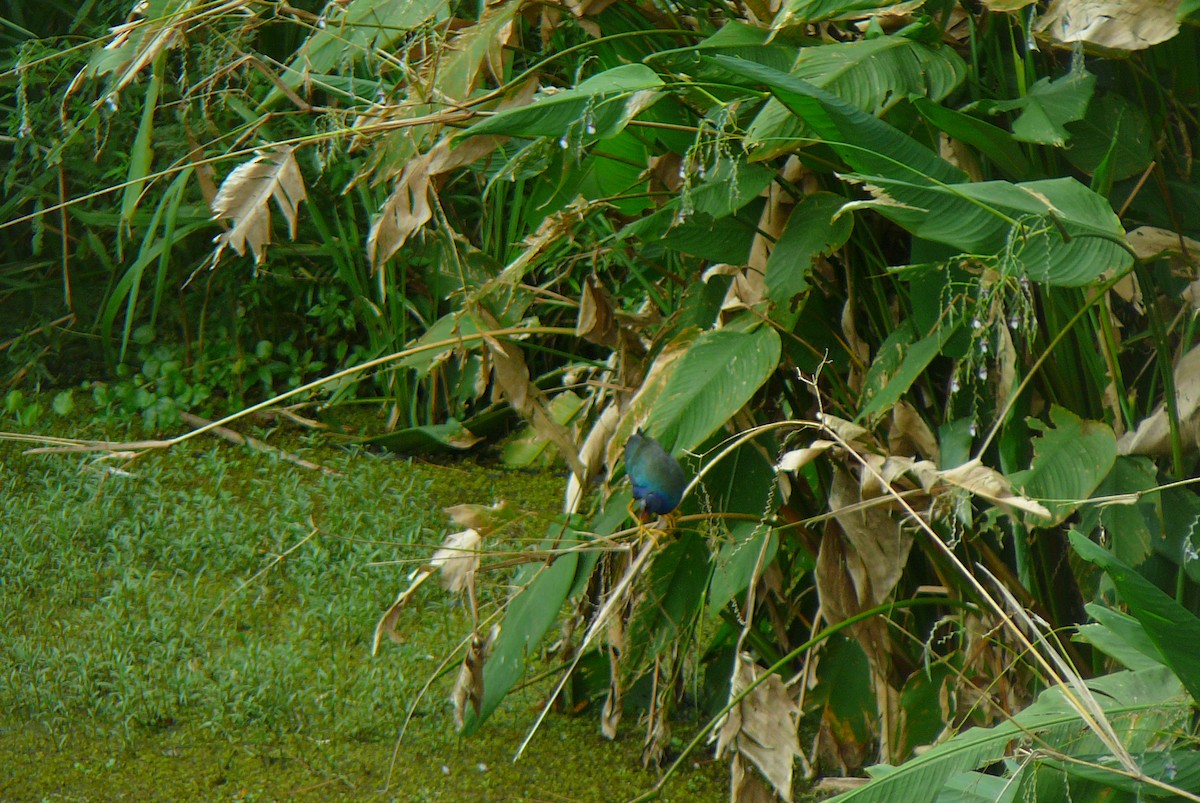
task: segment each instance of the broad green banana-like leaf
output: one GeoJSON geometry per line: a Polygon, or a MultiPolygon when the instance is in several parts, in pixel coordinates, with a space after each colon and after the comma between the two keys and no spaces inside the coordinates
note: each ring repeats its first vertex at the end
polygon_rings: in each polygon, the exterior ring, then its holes
{"type": "Polygon", "coordinates": [[[646,667],[668,644],[682,640],[694,619],[699,613],[704,592],[708,585],[711,572],[709,548],[705,539],[694,532],[686,532],[655,555],[648,569],[628,624],[622,669],[636,678],[646,667]]]}
{"type": "Polygon", "coordinates": [[[1123,271],[1132,264],[1132,256],[1123,248],[1123,229],[1105,199],[1070,178],[1014,184],[1000,181],[968,183],[965,174],[914,139],[813,84],[762,65],[718,55],[709,60],[726,71],[765,84],[779,101],[800,117],[859,174],[846,177],[865,182],[877,197],[861,205],[873,207],[919,236],[975,254],[1003,257],[1003,268],[1036,281],[1066,286],[1086,285],[1103,271],[1123,271]]]}
{"type": "MultiPolygon", "coordinates": [[[[1010,757],[1012,748],[1036,733],[1037,744],[1061,750],[1099,752],[1102,747],[1075,710],[1067,704],[1057,687],[1042,693],[1034,704],[1002,724],[989,728],[971,728],[898,767],[872,768],[873,782],[832,799],[841,803],[892,803],[896,801],[943,800],[939,795],[956,777],[1010,757]]],[[[1190,711],[1190,701],[1177,680],[1164,666],[1135,672],[1120,672],[1087,681],[1123,742],[1134,751],[1145,751],[1165,731],[1182,725],[1190,711]]]]}
{"type": "MultiPolygon", "coordinates": [[[[932,47],[901,34],[803,49],[790,73],[841,98],[854,107],[875,116],[881,115],[898,102],[912,95],[926,96],[933,101],[940,101],[962,82],[967,72],[965,63],[951,48],[943,46],[932,47]]],[[[812,135],[812,129],[793,114],[779,99],[772,98],[749,126],[745,142],[756,158],[770,158],[791,150],[812,135]]]]}
{"type": "Polygon", "coordinates": [[[1106,200],[1071,177],[1019,183],[997,181],[941,185],[878,176],[844,175],[847,180],[862,181],[875,199],[847,205],[846,209],[873,208],[920,238],[946,244],[969,254],[998,257],[1003,271],[1040,283],[1057,286],[1084,286],[1107,272],[1122,272],[1132,267],[1132,256],[1123,244],[1123,228],[1106,200]]]}
{"type": "Polygon", "coordinates": [[[861,173],[882,175],[925,183],[959,184],[967,180],[966,174],[911,137],[826,90],[798,77],[746,60],[717,55],[703,59],[719,68],[740,77],[765,85],[790,111],[803,119],[820,139],[834,149],[851,168],[861,173]]]}
{"type": "Polygon", "coordinates": [[[925,0],[909,0],[909,2],[886,2],[882,0],[785,0],[772,25],[773,29],[807,24],[819,21],[859,18],[884,9],[895,12],[907,11],[920,7],[925,0]]]}
{"type": "Polygon", "coordinates": [[[1012,123],[1013,138],[1023,141],[1061,146],[1070,138],[1065,124],[1083,119],[1092,97],[1096,81],[1095,76],[1083,71],[1073,72],[1054,80],[1044,78],[1035,83],[1024,96],[1013,100],[997,101],[981,101],[968,107],[992,114],[1019,110],[1020,114],[1012,123]]]}
{"type": "Polygon", "coordinates": [[[471,710],[467,710],[462,734],[467,735],[475,731],[495,709],[524,672],[527,660],[538,648],[541,638],[557,617],[575,578],[578,553],[569,552],[559,556],[547,569],[537,563],[523,572],[528,585],[511,600],[500,630],[483,670],[484,690],[478,714],[471,710]]]}
{"type": "Polygon", "coordinates": [[[1107,573],[1134,617],[1141,623],[1147,635],[1161,655],[1164,663],[1173,671],[1195,699],[1200,699],[1200,620],[1185,608],[1136,571],[1117,560],[1113,554],[1072,529],[1068,535],[1072,546],[1083,559],[1095,564],[1107,573]]]}
{"type": "Polygon", "coordinates": [[[613,136],[620,132],[631,119],[658,99],[663,82],[654,71],[642,64],[627,64],[602,72],[583,81],[575,88],[539,94],[527,105],[502,111],[470,127],[455,139],[479,135],[500,135],[530,137],[551,137],[569,139],[573,142],[588,142],[613,136]]]}
{"type": "Polygon", "coordinates": [[[1048,527],[1060,523],[1086,501],[1112,468],[1116,458],[1116,440],[1111,428],[1101,422],[1085,421],[1064,408],[1055,406],[1051,408],[1050,416],[1053,427],[1038,423],[1044,433],[1033,441],[1034,455],[1029,469],[1011,474],[1008,478],[1027,495],[1043,502],[1051,514],[1050,520],[1037,522],[1048,527]]]}
{"type": "Polygon", "coordinates": [[[693,448],[712,434],[743,407],[777,368],[781,350],[779,335],[770,326],[762,326],[750,333],[725,329],[704,333],[697,338],[681,358],[655,402],[645,426],[648,432],[668,444],[673,444],[675,452],[693,448]],[[674,431],[674,439],[663,436],[674,431]]]}

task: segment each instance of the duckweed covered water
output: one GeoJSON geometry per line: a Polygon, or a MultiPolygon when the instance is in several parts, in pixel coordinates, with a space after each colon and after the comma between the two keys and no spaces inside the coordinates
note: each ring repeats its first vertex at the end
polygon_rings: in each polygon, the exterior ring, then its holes
{"type": "MultiPolygon", "coordinates": [[[[441,507],[506,499],[531,513],[502,537],[518,541],[538,539],[561,502],[561,479],[466,462],[435,465],[327,447],[288,446],[340,474],[332,477],[213,440],[198,440],[130,462],[61,456],[25,456],[12,444],[0,444],[0,606],[6,617],[0,636],[0,733],[0,800],[623,800],[653,785],[657,775],[640,767],[640,733],[632,726],[614,743],[600,737],[594,712],[550,716],[519,763],[510,761],[545,695],[545,684],[514,693],[478,735],[462,740],[453,730],[447,698],[453,671],[438,678],[420,704],[392,764],[397,733],[421,689],[470,628],[460,602],[429,582],[400,622],[404,640],[369,655],[374,622],[449,529],[441,507]]],[[[725,800],[727,769],[698,756],[699,764],[669,787],[665,800],[725,800]]],[[[490,577],[492,598],[503,598],[503,577],[490,577]]]]}

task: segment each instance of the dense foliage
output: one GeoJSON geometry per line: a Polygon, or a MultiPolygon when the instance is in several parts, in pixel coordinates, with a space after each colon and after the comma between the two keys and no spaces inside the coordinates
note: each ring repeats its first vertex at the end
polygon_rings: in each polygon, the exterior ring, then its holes
{"type": "MultiPolygon", "coordinates": [[[[944,743],[851,795],[882,800],[1033,794],[1069,783],[1072,793],[1200,790],[1188,714],[1200,669],[1190,633],[1200,628],[1200,497],[1188,487],[1195,463],[1196,413],[1194,160],[1200,81],[1191,3],[1003,2],[564,3],[306,2],[150,0],[125,13],[101,2],[8,25],[4,295],[7,408],[29,425],[40,411],[18,388],[87,386],[105,409],[141,413],[148,428],[172,425],[181,411],[238,406],[340,371],[311,390],[331,405],[376,396],[390,409],[388,447],[468,450],[516,416],[529,427],[503,451],[506,462],[527,466],[552,449],[573,473],[564,518],[535,552],[505,539],[508,510],[455,510],[462,528],[431,561],[470,605],[476,628],[453,696],[461,729],[474,731],[521,678],[549,630],[562,624],[554,660],[566,667],[554,696],[595,705],[608,734],[626,714],[644,727],[648,762],[662,759],[672,711],[684,704],[709,712],[718,754],[731,757],[735,795],[748,798],[761,783],[790,798],[796,755],[827,776],[909,759],[920,746],[944,743]],[[639,425],[680,457],[696,478],[669,533],[629,527],[621,448],[639,425]],[[477,605],[476,574],[517,564],[512,597],[496,611],[477,605]]],[[[398,628],[424,574],[383,619],[376,640],[398,628]]]]}

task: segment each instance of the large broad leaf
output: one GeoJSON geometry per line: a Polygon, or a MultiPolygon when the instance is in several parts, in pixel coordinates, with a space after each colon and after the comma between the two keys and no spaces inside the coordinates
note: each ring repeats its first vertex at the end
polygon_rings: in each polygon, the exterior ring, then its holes
{"type": "Polygon", "coordinates": [[[567,138],[574,142],[592,141],[614,136],[638,113],[656,100],[663,83],[654,71],[642,64],[628,64],[602,72],[583,81],[575,88],[537,95],[528,105],[502,111],[469,128],[456,139],[478,135],[496,135],[567,138]]]}
{"type": "Polygon", "coordinates": [[[1119,661],[1130,669],[1137,670],[1165,665],[1162,655],[1142,625],[1136,618],[1095,603],[1089,603],[1084,607],[1095,622],[1079,626],[1076,639],[1089,643],[1101,651],[1119,661]]]}
{"type": "Polygon", "coordinates": [[[975,147],[1008,174],[1015,178],[1030,178],[1034,171],[1022,148],[1008,131],[959,111],[947,108],[924,97],[914,97],[910,100],[916,110],[931,124],[949,136],[975,147]]]}
{"type": "Polygon", "coordinates": [[[684,48],[662,51],[648,56],[645,60],[648,64],[659,65],[674,72],[691,72],[700,62],[700,54],[714,55],[720,54],[752,60],[783,71],[788,70],[795,61],[797,48],[795,43],[786,40],[781,36],[773,36],[770,30],[735,21],[729,21],[713,35],[694,45],[684,48]]]}
{"type": "Polygon", "coordinates": [[[778,366],[781,348],[779,336],[772,327],[763,326],[752,332],[741,332],[725,329],[705,333],[698,337],[679,361],[652,409],[646,428],[652,435],[673,444],[675,451],[691,449],[713,433],[746,404],[778,366]],[[662,434],[674,431],[673,441],[662,434]]]}
{"type": "Polygon", "coordinates": [[[619,239],[641,241],[643,248],[649,243],[714,261],[732,264],[745,264],[757,231],[755,224],[761,211],[760,195],[774,179],[775,172],[761,165],[751,164],[739,159],[723,159],[706,173],[702,181],[686,189],[653,213],[631,223],[618,233],[619,239]],[[737,217],[732,216],[744,207],[747,212],[737,217]]]}
{"type": "Polygon", "coordinates": [[[863,17],[873,12],[884,10],[900,12],[921,6],[925,0],[912,0],[898,3],[881,0],[785,0],[772,25],[773,29],[802,25],[823,21],[863,17]]]}
{"type": "Polygon", "coordinates": [[[766,282],[768,297],[777,305],[785,304],[808,287],[807,278],[818,257],[840,248],[848,240],[852,227],[852,217],[837,215],[846,199],[831,193],[818,192],[804,197],[796,206],[788,219],[787,227],[776,244],[767,263],[766,282]]]}
{"type": "Polygon", "coordinates": [[[1027,495],[1043,502],[1051,513],[1051,519],[1037,522],[1048,526],[1060,523],[1086,500],[1110,471],[1116,459],[1116,440],[1111,428],[1100,422],[1084,421],[1066,409],[1054,406],[1050,413],[1053,428],[1032,420],[1030,424],[1044,433],[1033,441],[1034,455],[1030,469],[1010,475],[1010,480],[1027,495]]]}
{"type": "Polygon", "coordinates": [[[681,640],[690,624],[700,612],[700,604],[711,574],[709,551],[705,539],[690,530],[655,555],[649,567],[628,625],[623,663],[626,671],[640,675],[646,661],[650,660],[670,643],[681,640]]]}
{"type": "Polygon", "coordinates": [[[1043,78],[1034,84],[1024,96],[1013,100],[999,101],[982,101],[967,107],[990,113],[1019,110],[1020,114],[1012,124],[1013,137],[1022,141],[1062,146],[1070,136],[1065,124],[1083,119],[1089,105],[1096,82],[1095,76],[1079,70],[1054,80],[1043,78]]]}
{"type": "Polygon", "coordinates": [[[966,182],[966,175],[927,147],[872,115],[861,110],[832,93],[798,77],[745,60],[719,55],[704,59],[730,73],[765,85],[786,107],[805,121],[820,139],[832,147],[846,163],[859,172],[900,177],[916,182],[956,184],[966,182]]]}
{"type": "Polygon", "coordinates": [[[998,256],[1002,270],[1033,281],[1056,286],[1083,286],[1107,272],[1123,272],[1132,266],[1132,256],[1123,245],[1123,228],[1106,200],[1071,177],[1014,184],[1002,181],[937,185],[876,175],[848,175],[844,178],[864,182],[876,199],[847,205],[846,209],[873,208],[919,237],[951,246],[965,253],[998,256]]]}
{"type": "Polygon", "coordinates": [[[946,342],[959,328],[956,324],[941,325],[930,335],[917,339],[914,327],[909,321],[892,332],[879,349],[867,373],[862,396],[866,403],[857,416],[856,421],[872,421],[878,414],[888,411],[923,373],[930,363],[941,351],[946,342]]]}
{"type": "MultiPolygon", "coordinates": [[[[931,47],[902,34],[803,49],[790,73],[834,94],[854,107],[875,116],[881,115],[898,102],[912,95],[926,96],[935,101],[941,100],[963,81],[967,71],[964,62],[951,48],[943,46],[931,47]]],[[[795,149],[798,144],[812,137],[812,129],[796,116],[778,99],[771,99],[747,129],[746,144],[758,158],[769,158],[795,149]]]]}
{"type": "Polygon", "coordinates": [[[1118,94],[1105,93],[1091,103],[1083,119],[1068,125],[1067,129],[1071,134],[1071,146],[1064,154],[1073,165],[1087,174],[1095,174],[1107,161],[1111,180],[1119,181],[1142,173],[1154,158],[1153,133],[1145,112],[1118,94]]]}
{"type": "MultiPolygon", "coordinates": [[[[1026,742],[1030,734],[1036,734],[1038,744],[1054,749],[1099,751],[1101,747],[1077,712],[1066,703],[1059,689],[1053,688],[1041,694],[1035,703],[1009,720],[992,728],[971,728],[898,767],[881,766],[871,769],[874,780],[866,785],[831,800],[861,803],[893,803],[897,801],[940,800],[939,793],[953,783],[956,776],[985,767],[1012,755],[1013,748],[1026,742]]],[[[1190,703],[1176,679],[1164,667],[1136,672],[1121,672],[1091,680],[1088,684],[1124,742],[1146,744],[1159,736],[1163,730],[1182,725],[1190,710],[1190,703]]]]}
{"type": "Polygon", "coordinates": [[[543,635],[557,617],[575,578],[579,554],[572,552],[560,555],[550,567],[543,569],[540,563],[536,568],[527,570],[525,574],[537,572],[528,585],[511,600],[497,639],[486,661],[483,674],[484,690],[478,714],[471,710],[467,710],[462,734],[466,735],[474,732],[493,711],[520,677],[532,652],[537,649],[543,635]]]}
{"type": "Polygon", "coordinates": [[[1139,621],[1160,653],[1165,663],[1175,673],[1194,699],[1200,700],[1200,620],[1181,605],[1136,571],[1116,559],[1114,555],[1072,529],[1069,535],[1072,546],[1082,558],[1097,565],[1107,573],[1134,617],[1139,621]]]}

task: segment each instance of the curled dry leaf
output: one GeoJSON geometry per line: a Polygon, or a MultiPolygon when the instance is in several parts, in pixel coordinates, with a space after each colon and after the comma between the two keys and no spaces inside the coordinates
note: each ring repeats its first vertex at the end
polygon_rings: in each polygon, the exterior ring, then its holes
{"type": "Polygon", "coordinates": [[[441,583],[446,590],[457,593],[468,589],[474,582],[474,577],[480,562],[478,549],[483,536],[473,528],[449,535],[441,548],[436,551],[430,561],[430,566],[441,570],[441,583]]]}
{"type": "Polygon", "coordinates": [[[594,344],[611,347],[615,347],[618,342],[618,331],[613,312],[613,305],[607,293],[594,275],[588,275],[580,299],[580,308],[576,326],[576,335],[594,344]]]}
{"type": "Polygon", "coordinates": [[[917,411],[908,401],[900,400],[893,405],[891,422],[888,434],[888,447],[892,454],[897,455],[917,456],[935,462],[940,462],[940,450],[936,437],[917,411]]]}
{"type": "Polygon", "coordinates": [[[779,460],[776,466],[776,471],[796,471],[811,462],[817,457],[837,445],[834,441],[822,439],[815,439],[810,446],[785,453],[779,460]]]}
{"type": "Polygon", "coordinates": [[[484,677],[483,670],[487,655],[498,632],[498,626],[494,626],[486,640],[477,632],[472,634],[471,641],[452,692],[451,696],[455,726],[459,730],[463,729],[467,702],[471,705],[478,717],[484,692],[484,677]]]}
{"type": "Polygon", "coordinates": [[[1179,31],[1178,12],[1181,0],[1054,0],[1034,25],[1035,29],[1057,42],[1066,44],[1080,42],[1111,49],[1130,51],[1141,50],[1174,37],[1179,31]]]}
{"type": "MultiPolygon", "coordinates": [[[[711,739],[716,741],[716,755],[719,759],[732,754],[735,759],[735,788],[744,786],[737,782],[745,767],[737,766],[739,758],[747,759],[755,765],[783,800],[792,801],[793,759],[801,754],[798,731],[801,710],[778,675],[772,674],[764,679],[730,709],[719,724],[711,739]]],[[[747,654],[741,654],[736,662],[731,684],[731,699],[735,698],[766,674],[747,654]]]]}
{"type": "Polygon", "coordinates": [[[585,473],[582,479],[573,474],[569,477],[565,498],[565,513],[576,513],[583,496],[583,490],[593,478],[599,476],[605,464],[606,451],[620,418],[620,413],[617,404],[609,404],[599,416],[585,440],[580,450],[580,460],[585,473]]]}
{"type": "MultiPolygon", "coordinates": [[[[572,472],[580,478],[586,475],[580,460],[576,444],[570,431],[556,420],[550,410],[545,394],[531,380],[529,371],[520,348],[512,341],[504,341],[488,336],[484,341],[491,358],[496,385],[513,409],[530,424],[537,434],[554,444],[572,472]]],[[[489,313],[481,308],[476,308],[480,331],[500,329],[498,321],[489,313]]]]}
{"type": "Polygon", "coordinates": [[[976,458],[958,467],[940,472],[938,477],[946,483],[958,487],[1003,507],[1016,509],[1048,519],[1052,518],[1050,511],[1043,505],[1016,492],[1007,478],[994,469],[984,465],[976,458]]]}
{"type": "Polygon", "coordinates": [[[239,166],[224,180],[212,205],[214,220],[229,219],[234,225],[216,238],[217,248],[213,258],[214,263],[228,244],[240,255],[244,255],[248,244],[256,264],[261,263],[270,239],[270,217],[269,202],[273,198],[280,212],[288,222],[290,238],[295,238],[298,206],[306,197],[304,182],[294,155],[294,147],[286,145],[275,145],[257,152],[255,157],[239,166]]]}
{"type": "Polygon", "coordinates": [[[1177,255],[1189,255],[1194,258],[1200,258],[1200,241],[1166,229],[1148,226],[1141,226],[1126,233],[1125,239],[1140,260],[1150,260],[1166,254],[1177,255]]]}
{"type": "Polygon", "coordinates": [[[401,612],[413,595],[432,575],[435,570],[441,568],[443,585],[450,591],[470,590],[479,564],[478,546],[482,538],[479,532],[470,529],[449,535],[439,550],[433,556],[429,564],[420,567],[409,574],[410,585],[396,599],[380,619],[375,629],[371,653],[375,655],[384,636],[397,643],[403,640],[395,628],[401,612]]]}
{"type": "Polygon", "coordinates": [[[476,530],[485,535],[490,534],[507,525],[517,518],[519,512],[502,499],[490,506],[475,504],[463,504],[446,507],[442,510],[456,525],[476,530]]]}

